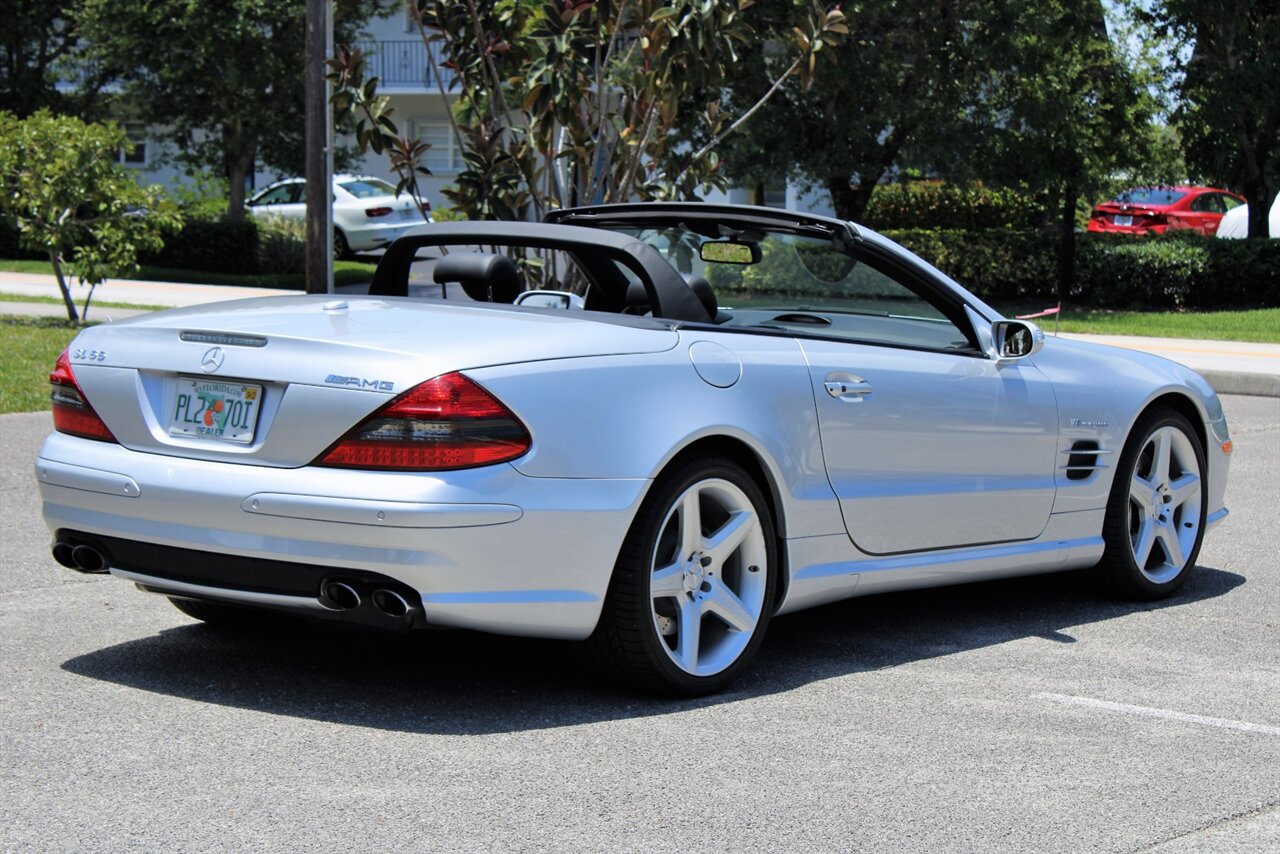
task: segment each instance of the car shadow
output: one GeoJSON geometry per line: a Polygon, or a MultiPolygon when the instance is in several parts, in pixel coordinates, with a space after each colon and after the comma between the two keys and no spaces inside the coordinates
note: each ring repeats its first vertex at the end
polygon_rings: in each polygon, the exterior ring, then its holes
{"type": "Polygon", "coordinates": [[[1154,603],[1116,602],[1089,594],[1074,574],[1051,575],[848,600],[775,620],[755,666],[726,692],[697,700],[672,700],[626,693],[593,675],[580,644],[449,631],[393,635],[292,622],[278,627],[229,631],[193,623],[75,657],[62,664],[67,672],[146,691],[261,712],[398,731],[444,734],[477,734],[532,730],[671,713],[787,691],[807,683],[859,672],[877,670],[1031,637],[1073,644],[1068,628],[1140,612],[1176,608],[1220,596],[1246,582],[1242,575],[1201,566],[1176,598],[1154,603]]]}

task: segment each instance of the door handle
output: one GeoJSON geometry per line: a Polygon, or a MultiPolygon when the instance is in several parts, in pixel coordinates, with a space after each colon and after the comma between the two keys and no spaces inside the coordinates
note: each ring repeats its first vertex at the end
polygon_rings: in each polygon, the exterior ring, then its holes
{"type": "Polygon", "coordinates": [[[866,380],[853,374],[845,373],[827,375],[824,385],[829,395],[834,398],[848,402],[861,402],[865,396],[872,392],[872,387],[866,380]]]}

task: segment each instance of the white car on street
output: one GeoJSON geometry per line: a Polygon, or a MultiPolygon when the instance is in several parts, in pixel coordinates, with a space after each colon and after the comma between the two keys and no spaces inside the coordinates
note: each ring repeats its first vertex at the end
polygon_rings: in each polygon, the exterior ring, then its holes
{"type": "MultiPolygon", "coordinates": [[[[386,246],[411,228],[431,220],[429,202],[419,211],[412,197],[406,193],[397,196],[394,187],[382,179],[370,176],[338,175],[333,178],[334,257],[348,258],[352,253],[368,251],[386,246]]],[[[248,203],[249,213],[255,217],[274,216],[301,221],[305,219],[305,179],[292,178],[273,183],[254,196],[248,203]]]]}

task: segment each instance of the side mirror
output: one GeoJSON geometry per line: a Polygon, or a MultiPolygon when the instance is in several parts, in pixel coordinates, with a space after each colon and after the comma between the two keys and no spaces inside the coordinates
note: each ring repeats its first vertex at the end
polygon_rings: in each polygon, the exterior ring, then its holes
{"type": "Polygon", "coordinates": [[[991,326],[994,353],[997,363],[1011,362],[1033,355],[1043,348],[1045,341],[1044,333],[1036,324],[1021,320],[997,320],[991,326]]]}

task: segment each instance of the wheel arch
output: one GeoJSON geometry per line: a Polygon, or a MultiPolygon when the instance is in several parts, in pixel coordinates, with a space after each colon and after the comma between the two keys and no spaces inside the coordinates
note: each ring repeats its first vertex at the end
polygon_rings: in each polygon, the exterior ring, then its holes
{"type": "Polygon", "coordinates": [[[655,473],[654,478],[694,456],[718,456],[730,460],[743,468],[761,487],[773,518],[776,552],[779,565],[773,605],[775,610],[784,601],[789,585],[785,540],[785,509],[775,476],[758,451],[742,439],[724,434],[713,434],[695,439],[675,452],[655,473]]]}
{"type": "Polygon", "coordinates": [[[1151,399],[1137,414],[1129,429],[1131,433],[1133,425],[1150,411],[1161,407],[1171,409],[1187,418],[1195,431],[1207,464],[1209,457],[1208,453],[1209,445],[1205,422],[1205,414],[1191,397],[1178,391],[1167,391],[1151,399]]]}

